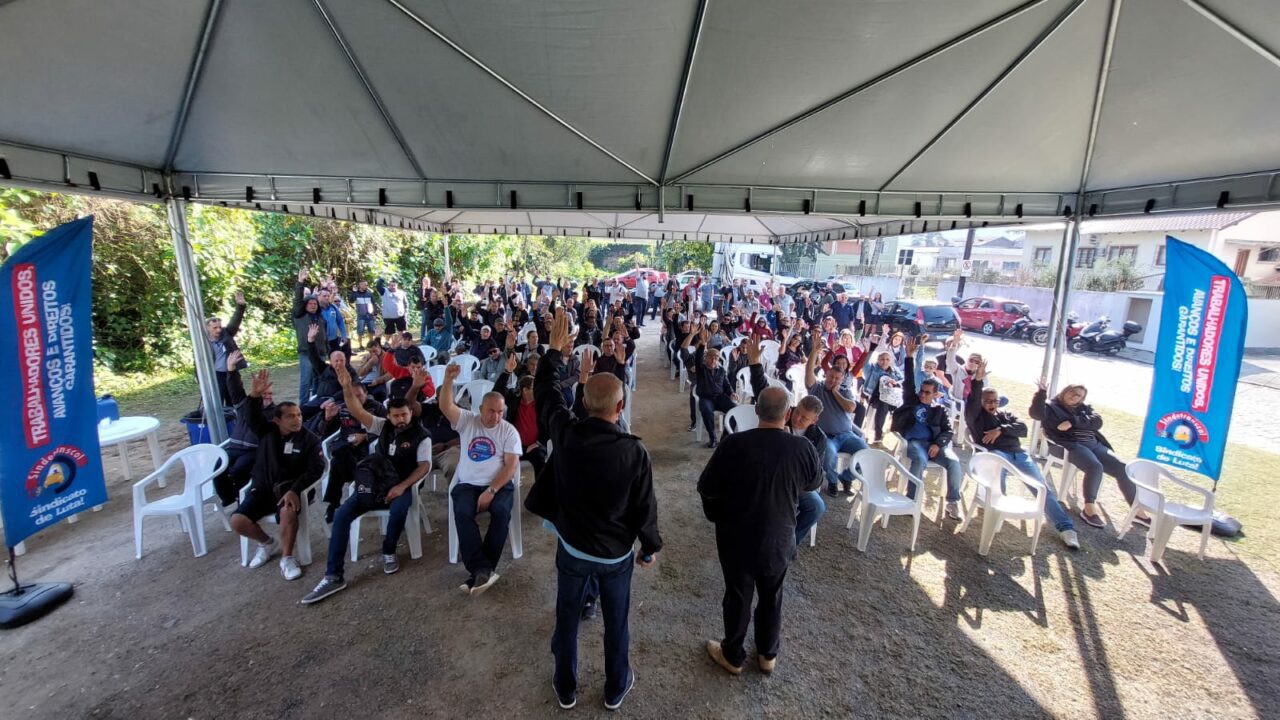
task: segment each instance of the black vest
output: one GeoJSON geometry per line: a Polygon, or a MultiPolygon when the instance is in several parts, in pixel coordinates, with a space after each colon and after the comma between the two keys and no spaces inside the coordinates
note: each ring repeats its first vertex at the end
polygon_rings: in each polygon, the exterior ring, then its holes
{"type": "Polygon", "coordinates": [[[431,436],[415,419],[403,430],[397,432],[388,420],[385,424],[382,432],[377,441],[376,452],[387,457],[392,463],[400,480],[405,480],[417,467],[417,449],[420,443],[431,436]]]}

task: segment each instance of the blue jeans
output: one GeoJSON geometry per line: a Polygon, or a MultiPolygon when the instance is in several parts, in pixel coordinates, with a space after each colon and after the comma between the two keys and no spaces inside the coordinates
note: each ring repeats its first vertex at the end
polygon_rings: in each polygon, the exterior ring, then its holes
{"type": "MultiPolygon", "coordinates": [[[[327,560],[326,575],[338,578],[344,577],[344,559],[348,548],[350,529],[355,519],[374,508],[362,507],[358,495],[352,495],[339,508],[335,514],[332,527],[327,560]]],[[[413,497],[412,492],[408,490],[390,503],[388,524],[382,547],[382,554],[393,555],[405,525],[408,512],[412,504],[413,497]]]]}
{"type": "Polygon", "coordinates": [[[356,336],[362,336],[366,334],[373,336],[378,335],[375,318],[372,314],[368,315],[358,315],[356,319],[357,329],[356,336]]]}
{"type": "MultiPolygon", "coordinates": [[[[931,461],[945,469],[947,477],[946,502],[958,502],[961,498],[960,490],[963,480],[963,471],[959,461],[949,444],[939,452],[935,458],[928,458],[928,449],[931,443],[927,440],[911,439],[908,443],[908,456],[910,460],[909,470],[912,475],[922,479],[926,464],[931,461]]],[[[914,498],[915,492],[915,485],[908,482],[908,497],[914,498]]]]}
{"type": "Polygon", "coordinates": [[[633,301],[633,310],[637,327],[643,327],[644,323],[644,317],[648,304],[647,298],[635,298],[633,301]]]}
{"type": "Polygon", "coordinates": [[[714,398],[699,398],[698,408],[710,440],[715,440],[715,433],[714,412],[726,413],[737,405],[726,395],[720,395],[714,398]]]}
{"type": "Polygon", "coordinates": [[[556,622],[551,644],[555,662],[554,683],[557,693],[562,696],[572,695],[577,689],[577,668],[578,632],[582,608],[588,597],[590,584],[597,584],[604,627],[605,667],[605,699],[612,702],[624,693],[630,680],[628,623],[631,583],[634,561],[631,555],[621,562],[610,564],[598,563],[574,557],[559,545],[556,556],[557,578],[556,622]]]}
{"type": "Polygon", "coordinates": [[[864,438],[856,432],[851,430],[827,437],[828,451],[826,455],[825,472],[829,491],[837,488],[840,483],[851,484],[853,479],[852,467],[845,470],[843,474],[837,474],[838,462],[837,453],[843,452],[852,454],[869,448],[864,438]]]}
{"type": "Polygon", "coordinates": [[[314,390],[316,378],[315,369],[309,354],[299,354],[299,397],[298,402],[301,404],[309,400],[314,390]]]}
{"type": "MultiPolygon", "coordinates": [[[[1047,495],[1045,502],[1045,513],[1053,524],[1058,532],[1075,529],[1072,521],[1057,499],[1054,488],[1046,483],[1047,495]]],[[[1044,479],[1037,465],[1025,451],[1019,451],[1014,453],[998,450],[990,451],[1004,458],[1021,471],[1043,483],[1044,479]]],[[[1002,473],[1002,489],[1005,477],[1002,473]]]]}
{"type": "Polygon", "coordinates": [[[652,320],[656,319],[656,313],[661,302],[661,298],[654,296],[649,299],[649,319],[652,320]]]}
{"type": "Polygon", "coordinates": [[[490,524],[482,540],[476,519],[478,502],[481,494],[487,490],[487,486],[459,483],[452,490],[454,520],[459,544],[459,556],[473,578],[480,572],[491,572],[497,567],[500,556],[507,539],[514,498],[513,484],[509,482],[494,497],[489,508],[490,524]]]}
{"type": "Polygon", "coordinates": [[[818,491],[802,492],[799,500],[798,511],[796,521],[796,541],[798,546],[803,543],[810,530],[818,521],[825,511],[826,505],[818,491]]]}

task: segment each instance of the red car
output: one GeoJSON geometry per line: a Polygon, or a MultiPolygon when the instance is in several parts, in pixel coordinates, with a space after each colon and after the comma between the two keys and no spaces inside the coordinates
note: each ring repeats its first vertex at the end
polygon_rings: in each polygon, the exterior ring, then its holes
{"type": "Polygon", "coordinates": [[[646,283],[653,282],[666,283],[668,274],[651,268],[641,268],[636,270],[632,270],[618,275],[612,278],[616,282],[620,283],[629,289],[634,289],[638,278],[643,274],[646,283]]]}
{"type": "Polygon", "coordinates": [[[1028,306],[1020,302],[1001,298],[975,297],[960,301],[955,307],[963,328],[969,330],[980,330],[985,336],[1006,330],[1018,319],[1029,312],[1028,306]]]}

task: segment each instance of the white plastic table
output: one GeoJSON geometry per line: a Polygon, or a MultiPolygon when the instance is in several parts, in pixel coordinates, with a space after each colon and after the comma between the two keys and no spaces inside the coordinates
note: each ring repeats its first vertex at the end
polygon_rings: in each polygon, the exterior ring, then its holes
{"type": "MultiPolygon", "coordinates": [[[[153,463],[153,469],[158,469],[162,462],[158,434],[160,422],[156,417],[134,416],[123,417],[113,422],[100,424],[98,428],[100,447],[104,450],[110,446],[117,446],[126,481],[133,479],[127,452],[128,441],[146,437],[153,463]]],[[[164,486],[163,479],[160,484],[164,486]]]]}

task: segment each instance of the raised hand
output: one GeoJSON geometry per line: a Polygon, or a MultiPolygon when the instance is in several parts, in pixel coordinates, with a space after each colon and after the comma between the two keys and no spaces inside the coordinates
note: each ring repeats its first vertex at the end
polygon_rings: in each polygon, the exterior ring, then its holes
{"type": "Polygon", "coordinates": [[[760,364],[762,359],[761,336],[754,332],[744,344],[748,365],[753,365],[760,364]]]}
{"type": "Polygon", "coordinates": [[[307,281],[308,276],[308,271],[305,269],[300,269],[297,275],[297,279],[299,283],[307,281]]]}
{"type": "Polygon", "coordinates": [[[235,369],[238,364],[243,360],[243,353],[238,349],[230,352],[227,357],[227,365],[228,369],[235,369]]]}
{"type": "Polygon", "coordinates": [[[518,363],[518,359],[514,353],[508,353],[504,368],[507,373],[513,373],[516,369],[518,363]]]}
{"type": "Polygon", "coordinates": [[[259,398],[267,394],[271,393],[272,385],[268,371],[264,369],[252,375],[251,388],[249,394],[250,397],[259,398]]]}
{"type": "Polygon", "coordinates": [[[508,350],[513,349],[516,345],[516,332],[507,332],[507,337],[505,345],[508,350]]]}
{"type": "Polygon", "coordinates": [[[1047,392],[1048,386],[1046,378],[1042,377],[1038,379],[1036,384],[1039,390],[1042,391],[1047,392]]]}
{"type": "Polygon", "coordinates": [[[594,369],[595,361],[594,353],[585,350],[582,354],[580,362],[579,382],[585,382],[591,375],[594,369]]]}
{"type": "MultiPolygon", "coordinates": [[[[411,389],[420,389],[425,386],[429,376],[429,374],[425,367],[417,367],[410,370],[411,384],[411,389]]],[[[413,397],[413,393],[409,393],[409,397],[413,397]]]]}
{"type": "Polygon", "coordinates": [[[308,342],[314,342],[314,341],[318,335],[320,327],[318,323],[311,323],[308,330],[308,337],[307,335],[308,342]]]}
{"type": "Polygon", "coordinates": [[[549,341],[550,347],[558,348],[562,348],[572,342],[573,338],[571,331],[569,319],[562,307],[556,310],[549,341]]]}
{"type": "Polygon", "coordinates": [[[906,356],[914,358],[917,347],[917,341],[914,335],[907,336],[905,344],[906,356]]]}
{"type": "Polygon", "coordinates": [[[446,366],[444,375],[446,382],[453,383],[459,377],[461,370],[460,365],[450,363],[450,364],[446,366]]]}
{"type": "Polygon", "coordinates": [[[978,380],[984,380],[987,375],[987,365],[988,361],[984,358],[978,365],[974,374],[974,378],[978,380]]]}
{"type": "Polygon", "coordinates": [[[234,297],[236,305],[241,306],[245,305],[246,303],[245,297],[242,291],[235,291],[234,297]]]}
{"type": "Polygon", "coordinates": [[[341,387],[342,387],[344,391],[350,387],[351,383],[351,376],[350,372],[335,368],[335,374],[341,387]]]}

